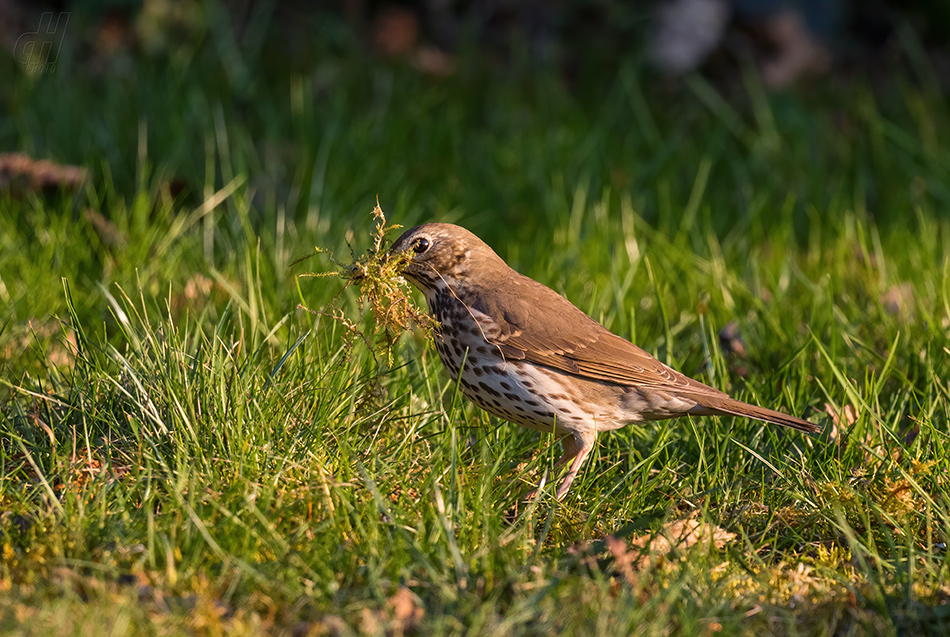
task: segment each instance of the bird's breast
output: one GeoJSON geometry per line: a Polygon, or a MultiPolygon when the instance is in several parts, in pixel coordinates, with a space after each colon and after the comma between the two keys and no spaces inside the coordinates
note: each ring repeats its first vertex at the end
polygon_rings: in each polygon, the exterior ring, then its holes
{"type": "Polygon", "coordinates": [[[487,343],[478,321],[464,302],[459,297],[457,293],[442,285],[427,296],[430,313],[439,323],[434,335],[434,341],[441,360],[454,379],[457,378],[468,357],[486,349],[487,343]]]}
{"type": "Polygon", "coordinates": [[[441,289],[427,296],[430,311],[440,324],[433,337],[440,358],[453,380],[457,382],[465,396],[481,408],[504,419],[533,429],[563,433],[589,428],[615,428],[620,425],[615,407],[619,397],[610,396],[606,404],[598,404],[607,397],[599,394],[604,391],[619,394],[619,389],[572,377],[559,371],[545,368],[523,361],[506,359],[503,351],[496,343],[502,330],[492,317],[476,309],[473,300],[457,290],[441,289]],[[588,403],[584,398],[593,392],[598,394],[594,403],[588,403]]]}

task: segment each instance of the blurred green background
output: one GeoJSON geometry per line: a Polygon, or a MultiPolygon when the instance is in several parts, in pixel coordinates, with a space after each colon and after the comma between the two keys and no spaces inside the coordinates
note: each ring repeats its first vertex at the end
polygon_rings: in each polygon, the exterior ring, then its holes
{"type": "MultiPolygon", "coordinates": [[[[851,209],[883,226],[915,227],[920,207],[946,208],[950,194],[943,153],[946,34],[939,28],[942,3],[847,5],[839,7],[836,28],[820,42],[832,62],[820,72],[808,69],[787,86],[772,90],[758,72],[782,52],[765,23],[734,13],[711,51],[687,74],[665,72],[648,61],[659,37],[655,4],[634,2],[482,3],[396,5],[372,2],[316,3],[82,2],[45,6],[5,1],[4,40],[11,45],[0,70],[0,148],[84,169],[96,191],[73,189],[73,229],[101,249],[102,236],[80,211],[89,204],[121,233],[166,234],[125,254],[90,249],[71,267],[87,286],[154,261],[154,250],[185,249],[167,233],[196,230],[183,213],[238,178],[248,196],[246,216],[219,213],[198,232],[205,262],[218,267],[234,258],[245,234],[274,238],[276,272],[313,245],[339,247],[341,239],[358,227],[377,196],[392,220],[405,225],[435,219],[462,222],[511,258],[529,260],[533,251],[548,244],[579,196],[616,204],[627,200],[637,216],[669,237],[698,223],[721,238],[733,232],[752,243],[775,239],[775,218],[790,221],[791,241],[805,245],[815,218],[838,219],[851,209]],[[51,69],[28,64],[24,49],[46,10],[65,26],[48,38],[58,56],[51,69]],[[175,206],[155,205],[163,196],[175,206]]],[[[11,264],[3,277],[16,322],[48,311],[52,300],[27,293],[38,288],[11,264]]],[[[62,259],[30,241],[5,246],[27,260],[62,259]]],[[[44,222],[16,215],[23,241],[44,222]]]]}

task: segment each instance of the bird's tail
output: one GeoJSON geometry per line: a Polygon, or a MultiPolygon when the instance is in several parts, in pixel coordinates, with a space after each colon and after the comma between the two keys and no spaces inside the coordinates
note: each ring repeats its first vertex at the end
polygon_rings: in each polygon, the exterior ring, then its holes
{"type": "Polygon", "coordinates": [[[819,433],[823,428],[807,420],[726,397],[696,397],[699,407],[694,413],[729,415],[752,418],[758,420],[791,428],[808,433],[819,433]]]}

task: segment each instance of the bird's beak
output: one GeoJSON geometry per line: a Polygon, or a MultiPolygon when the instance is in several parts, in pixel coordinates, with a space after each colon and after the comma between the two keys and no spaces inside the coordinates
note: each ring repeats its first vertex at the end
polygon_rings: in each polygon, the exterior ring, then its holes
{"type": "Polygon", "coordinates": [[[407,267],[411,262],[411,258],[407,248],[402,246],[400,241],[398,241],[392,245],[387,252],[387,261],[397,261],[397,265],[399,273],[404,273],[407,267]]]}

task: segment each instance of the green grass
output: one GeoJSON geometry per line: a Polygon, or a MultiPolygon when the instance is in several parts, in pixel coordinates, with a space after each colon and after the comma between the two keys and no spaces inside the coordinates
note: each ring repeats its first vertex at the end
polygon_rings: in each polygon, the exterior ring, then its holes
{"type": "MultiPolygon", "coordinates": [[[[0,195],[0,631],[29,634],[490,633],[571,634],[944,634],[950,622],[950,252],[949,111],[909,40],[885,87],[859,78],[825,82],[804,93],[768,95],[752,70],[720,86],[695,76],[676,87],[661,85],[634,57],[591,69],[570,89],[552,69],[500,68],[463,58],[456,76],[441,81],[367,59],[335,31],[284,68],[265,33],[258,48],[238,47],[214,20],[192,47],[87,65],[76,50],[53,76],[26,77],[10,62],[0,72],[0,146],[89,168],[91,181],[77,193],[0,195]],[[565,501],[555,502],[550,481],[534,502],[523,500],[560,454],[553,440],[491,418],[464,402],[423,340],[407,334],[387,369],[363,347],[347,348],[337,322],[296,309],[328,305],[344,282],[295,276],[333,268],[324,256],[290,267],[318,245],[342,255],[370,246],[376,195],[391,222],[454,221],[482,235],[512,266],[563,293],[586,312],[680,369],[743,398],[823,422],[826,433],[815,439],[741,419],[696,418],[634,426],[604,435],[565,501]],[[658,539],[682,519],[701,521],[700,543],[667,554],[658,539]],[[731,320],[741,329],[748,356],[722,351],[717,334],[731,320]],[[854,408],[857,420],[833,430],[824,405],[854,408]],[[114,237],[88,220],[88,207],[113,224],[114,237]],[[174,176],[188,187],[174,198],[167,185],[174,176]],[[733,534],[717,547],[712,529],[733,534]]],[[[354,292],[338,299],[350,317],[358,315],[354,292]]]]}

